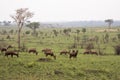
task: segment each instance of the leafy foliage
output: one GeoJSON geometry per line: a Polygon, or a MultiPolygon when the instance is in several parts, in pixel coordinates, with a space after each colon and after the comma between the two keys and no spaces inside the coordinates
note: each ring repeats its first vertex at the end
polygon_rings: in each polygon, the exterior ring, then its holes
{"type": "Polygon", "coordinates": [[[32,22],[32,23],[25,25],[28,27],[33,30],[33,35],[36,36],[37,32],[36,34],[36,29],[39,28],[40,24],[39,22],[32,22]]]}

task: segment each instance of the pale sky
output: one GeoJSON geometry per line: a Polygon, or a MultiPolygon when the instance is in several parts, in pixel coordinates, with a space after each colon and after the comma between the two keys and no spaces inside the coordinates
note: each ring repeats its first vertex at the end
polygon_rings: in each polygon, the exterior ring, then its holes
{"type": "Polygon", "coordinates": [[[70,21],[93,20],[103,20],[107,19],[120,20],[120,0],[0,0],[0,21],[7,20],[13,20],[10,17],[11,14],[14,14],[16,9],[21,8],[29,8],[29,11],[33,12],[34,14],[33,18],[30,20],[34,21],[45,22],[49,22],[70,21]]]}

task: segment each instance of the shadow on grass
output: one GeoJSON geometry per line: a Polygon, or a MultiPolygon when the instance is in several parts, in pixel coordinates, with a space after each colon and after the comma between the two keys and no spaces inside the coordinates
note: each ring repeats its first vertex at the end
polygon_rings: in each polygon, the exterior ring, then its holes
{"type": "Polygon", "coordinates": [[[84,69],[83,71],[87,73],[100,74],[98,73],[105,74],[111,74],[108,72],[103,70],[91,69],[84,69]]]}
{"type": "Polygon", "coordinates": [[[39,62],[52,62],[54,61],[50,58],[40,58],[36,61],[39,62]]]}

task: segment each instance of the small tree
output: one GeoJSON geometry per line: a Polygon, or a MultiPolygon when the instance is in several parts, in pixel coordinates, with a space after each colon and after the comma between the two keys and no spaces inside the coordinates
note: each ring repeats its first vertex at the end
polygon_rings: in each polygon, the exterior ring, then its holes
{"type": "Polygon", "coordinates": [[[93,49],[94,49],[94,44],[92,43],[88,43],[86,46],[86,50],[92,51],[90,50],[93,49]]]}
{"type": "Polygon", "coordinates": [[[11,22],[12,21],[3,21],[4,26],[9,26],[11,22]]]}
{"type": "Polygon", "coordinates": [[[116,55],[120,55],[120,45],[116,45],[115,47],[114,45],[115,53],[116,55]]]}
{"type": "Polygon", "coordinates": [[[36,34],[36,29],[39,28],[40,25],[39,22],[32,22],[32,23],[25,25],[28,27],[33,30],[33,35],[36,36],[37,32],[36,34]]]}
{"type": "Polygon", "coordinates": [[[86,28],[82,28],[82,32],[85,33],[86,32],[86,28]]]}
{"type": "Polygon", "coordinates": [[[8,32],[11,34],[15,33],[14,32],[14,30],[12,29],[8,32]]]}
{"type": "Polygon", "coordinates": [[[26,31],[25,34],[28,34],[26,35],[30,34],[30,31],[26,31]]]}
{"type": "Polygon", "coordinates": [[[99,38],[96,34],[95,39],[96,43],[98,43],[99,39],[99,38]]]}
{"type": "Polygon", "coordinates": [[[64,29],[63,32],[65,35],[70,36],[69,32],[71,32],[71,29],[69,27],[68,29],[64,29]]]}
{"type": "Polygon", "coordinates": [[[109,34],[107,32],[104,38],[106,40],[104,41],[108,43],[109,41],[109,34]]]}
{"type": "Polygon", "coordinates": [[[118,34],[117,35],[117,36],[120,41],[120,33],[118,34]]]}
{"type": "Polygon", "coordinates": [[[77,35],[81,32],[80,31],[78,28],[76,31],[77,35]]]}
{"type": "Polygon", "coordinates": [[[7,31],[6,30],[2,30],[2,35],[6,35],[7,33],[7,31]]]}
{"type": "Polygon", "coordinates": [[[106,19],[105,22],[109,24],[108,25],[109,29],[110,29],[113,22],[113,19],[106,19]]]}
{"type": "Polygon", "coordinates": [[[0,26],[2,24],[1,20],[0,22],[0,26]]]}
{"type": "Polygon", "coordinates": [[[17,24],[18,28],[18,47],[20,50],[21,37],[20,38],[21,31],[25,22],[33,16],[33,13],[28,11],[28,8],[21,8],[16,10],[16,14],[15,15],[11,15],[11,18],[13,18],[17,24]]]}
{"type": "Polygon", "coordinates": [[[54,35],[57,36],[58,34],[57,30],[53,30],[54,35]]]}
{"type": "Polygon", "coordinates": [[[74,36],[74,44],[73,44],[75,49],[76,47],[77,49],[78,43],[79,45],[80,37],[78,36],[74,36]]]}

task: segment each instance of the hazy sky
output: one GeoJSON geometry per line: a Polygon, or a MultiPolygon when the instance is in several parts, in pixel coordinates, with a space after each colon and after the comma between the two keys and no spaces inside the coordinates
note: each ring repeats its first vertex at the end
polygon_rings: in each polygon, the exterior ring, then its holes
{"type": "Polygon", "coordinates": [[[120,20],[120,0],[0,0],[0,21],[5,20],[13,20],[10,17],[11,14],[14,14],[16,9],[21,8],[29,8],[29,10],[35,14],[31,20],[35,21],[46,22],[51,22],[56,21],[54,22],[61,21],[72,21],[89,20],[104,20],[109,18],[112,19],[116,20],[120,20]]]}

